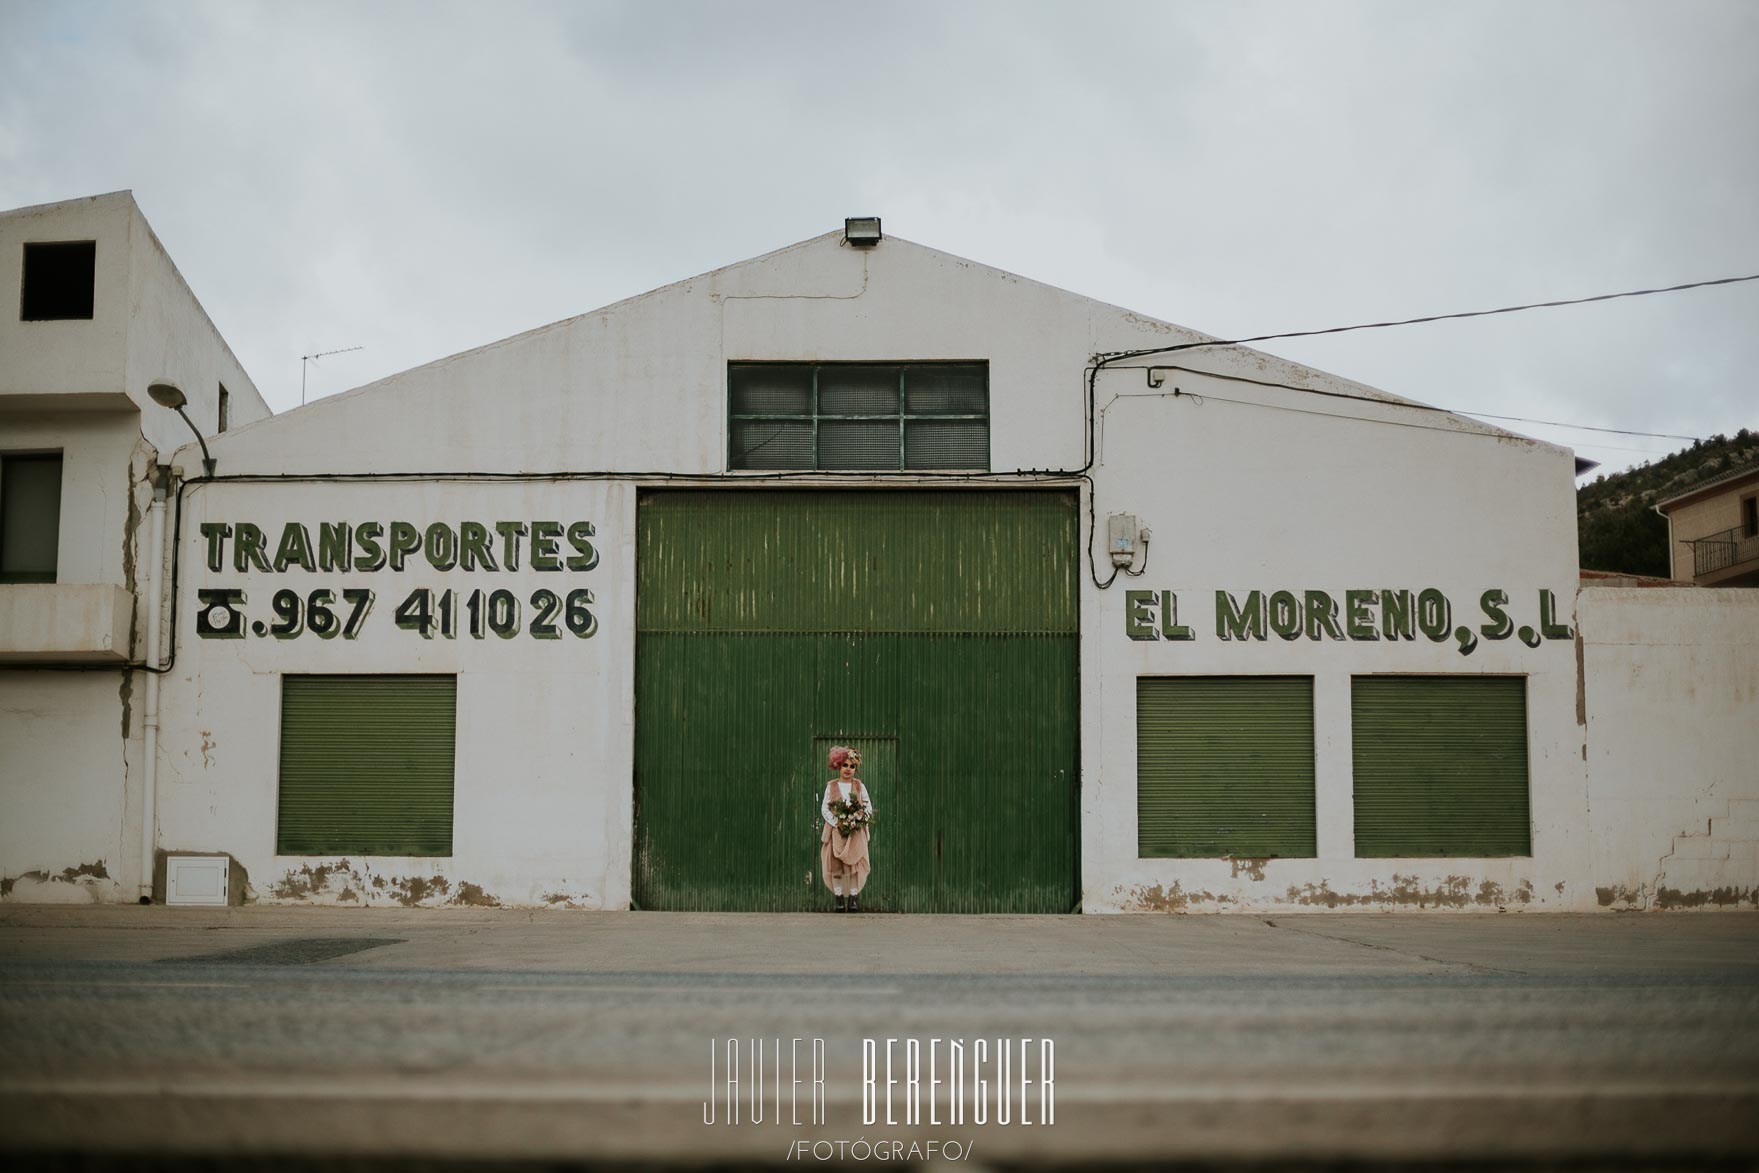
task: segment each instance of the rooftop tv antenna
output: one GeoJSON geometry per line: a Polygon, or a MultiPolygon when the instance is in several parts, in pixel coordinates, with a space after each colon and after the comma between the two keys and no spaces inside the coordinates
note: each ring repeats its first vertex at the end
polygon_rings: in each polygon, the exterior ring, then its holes
{"type": "Polygon", "coordinates": [[[302,366],[301,406],[306,405],[306,378],[307,364],[318,359],[338,354],[362,350],[364,345],[301,356],[302,366]]]}

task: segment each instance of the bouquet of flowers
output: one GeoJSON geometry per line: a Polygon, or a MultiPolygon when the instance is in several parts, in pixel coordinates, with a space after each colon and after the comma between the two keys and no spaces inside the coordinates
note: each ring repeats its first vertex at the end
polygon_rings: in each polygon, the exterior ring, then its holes
{"type": "Polygon", "coordinates": [[[873,820],[872,808],[862,801],[852,792],[848,799],[832,800],[830,808],[834,816],[837,832],[846,838],[857,830],[869,827],[873,820]]]}

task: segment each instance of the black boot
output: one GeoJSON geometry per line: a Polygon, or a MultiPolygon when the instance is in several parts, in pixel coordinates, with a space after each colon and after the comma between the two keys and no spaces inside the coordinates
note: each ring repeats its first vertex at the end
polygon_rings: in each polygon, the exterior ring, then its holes
{"type": "Polygon", "coordinates": [[[844,896],[838,895],[836,898],[836,905],[835,912],[842,913],[848,911],[850,900],[844,896]]]}
{"type": "Polygon", "coordinates": [[[849,913],[855,913],[859,912],[858,896],[852,895],[848,899],[847,905],[849,913]]]}

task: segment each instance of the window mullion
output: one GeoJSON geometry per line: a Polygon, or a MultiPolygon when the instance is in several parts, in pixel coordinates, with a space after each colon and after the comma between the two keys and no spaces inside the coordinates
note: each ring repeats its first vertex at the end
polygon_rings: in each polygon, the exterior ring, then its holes
{"type": "Polygon", "coordinates": [[[902,364],[899,368],[897,409],[899,416],[898,443],[898,467],[902,470],[907,468],[906,460],[905,431],[905,380],[908,367],[902,364]]]}
{"type": "Polygon", "coordinates": [[[812,369],[812,466],[815,471],[822,468],[819,449],[819,375],[821,368],[815,364],[812,369]]]}

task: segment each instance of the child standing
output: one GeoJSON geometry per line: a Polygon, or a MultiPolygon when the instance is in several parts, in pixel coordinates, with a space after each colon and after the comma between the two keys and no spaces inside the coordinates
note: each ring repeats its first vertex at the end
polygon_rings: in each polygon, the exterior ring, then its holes
{"type": "Polygon", "coordinates": [[[824,825],[821,837],[821,864],[824,881],[836,896],[836,912],[859,912],[858,895],[871,871],[868,849],[870,833],[866,826],[857,827],[846,837],[839,829],[833,803],[854,802],[866,808],[870,818],[875,808],[864,784],[855,775],[861,761],[859,753],[850,747],[837,746],[831,750],[828,765],[840,775],[827,783],[821,807],[824,825]]]}

